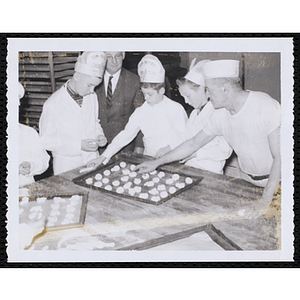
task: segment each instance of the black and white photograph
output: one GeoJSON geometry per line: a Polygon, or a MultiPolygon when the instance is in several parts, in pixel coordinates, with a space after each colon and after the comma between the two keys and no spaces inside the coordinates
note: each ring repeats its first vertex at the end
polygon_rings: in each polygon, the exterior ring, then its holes
{"type": "Polygon", "coordinates": [[[140,262],[293,261],[293,96],[293,38],[273,38],[9,38],[7,57],[8,115],[8,170],[7,253],[9,262],[140,262]]]}

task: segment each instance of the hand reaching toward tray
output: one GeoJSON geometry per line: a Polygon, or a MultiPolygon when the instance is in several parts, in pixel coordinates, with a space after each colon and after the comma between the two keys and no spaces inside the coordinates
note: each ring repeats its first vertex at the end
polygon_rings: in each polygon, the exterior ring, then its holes
{"type": "Polygon", "coordinates": [[[101,156],[97,158],[92,160],[87,163],[87,168],[95,168],[102,164],[106,164],[108,162],[106,157],[105,156],[101,156]]]}
{"type": "Polygon", "coordinates": [[[148,173],[155,170],[159,165],[156,160],[151,160],[153,161],[147,161],[140,164],[136,166],[135,171],[139,171],[139,173],[148,173]]]}

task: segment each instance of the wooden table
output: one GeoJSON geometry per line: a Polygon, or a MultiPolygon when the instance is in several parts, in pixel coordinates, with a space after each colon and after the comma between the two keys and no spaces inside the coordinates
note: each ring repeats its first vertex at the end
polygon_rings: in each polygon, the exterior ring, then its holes
{"type": "MultiPolygon", "coordinates": [[[[85,225],[77,229],[47,232],[35,238],[33,243],[36,250],[45,247],[52,249],[70,246],[74,241],[82,243],[91,249],[100,250],[140,250],[149,249],[158,245],[178,240],[203,230],[207,232],[213,240],[227,250],[280,250],[280,195],[274,198],[268,213],[257,219],[247,220],[237,212],[244,206],[257,200],[261,196],[263,189],[255,186],[243,180],[185,166],[179,163],[174,163],[162,166],[163,170],[183,173],[189,176],[203,176],[203,180],[195,186],[160,205],[154,205],[128,199],[118,196],[85,188],[72,183],[73,178],[78,177],[80,168],[36,182],[28,187],[31,195],[74,193],[89,191],[89,197],[85,225]]],[[[143,156],[131,153],[117,155],[115,158],[129,157],[138,163],[149,159],[143,156]]]]}

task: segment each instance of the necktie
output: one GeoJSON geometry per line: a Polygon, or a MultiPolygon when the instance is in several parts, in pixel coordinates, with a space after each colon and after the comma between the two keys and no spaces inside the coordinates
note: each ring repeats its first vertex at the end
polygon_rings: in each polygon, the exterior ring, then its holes
{"type": "Polygon", "coordinates": [[[109,79],[107,89],[107,106],[110,107],[111,107],[112,104],[111,99],[112,101],[112,80],[113,76],[110,76],[109,79]]]}

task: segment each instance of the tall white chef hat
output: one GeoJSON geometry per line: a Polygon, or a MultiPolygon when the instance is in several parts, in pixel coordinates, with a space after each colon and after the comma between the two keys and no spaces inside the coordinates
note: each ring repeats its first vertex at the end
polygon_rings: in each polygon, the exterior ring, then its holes
{"type": "Polygon", "coordinates": [[[239,75],[239,61],[235,60],[217,60],[215,61],[211,61],[204,64],[203,67],[204,74],[206,79],[215,78],[238,77],[239,75]]]}
{"type": "Polygon", "coordinates": [[[140,77],[140,81],[142,82],[153,83],[161,83],[165,82],[165,71],[161,63],[158,58],[152,55],[148,54],[141,59],[141,60],[138,65],[138,73],[140,77]]]}
{"type": "Polygon", "coordinates": [[[75,71],[84,74],[98,77],[102,77],[104,72],[107,58],[106,59],[106,54],[103,52],[86,52],[88,51],[81,53],[83,54],[79,56],[75,65],[75,71]]]}
{"type": "Polygon", "coordinates": [[[196,65],[196,58],[194,58],[191,63],[189,69],[188,73],[184,76],[184,78],[192,82],[201,86],[205,86],[205,82],[204,78],[203,67],[204,64],[210,61],[211,60],[205,60],[199,61],[196,65]]]}
{"type": "Polygon", "coordinates": [[[25,91],[23,86],[19,81],[18,85],[19,89],[18,87],[18,95],[19,99],[23,98],[23,97],[25,93],[25,91]]]}

